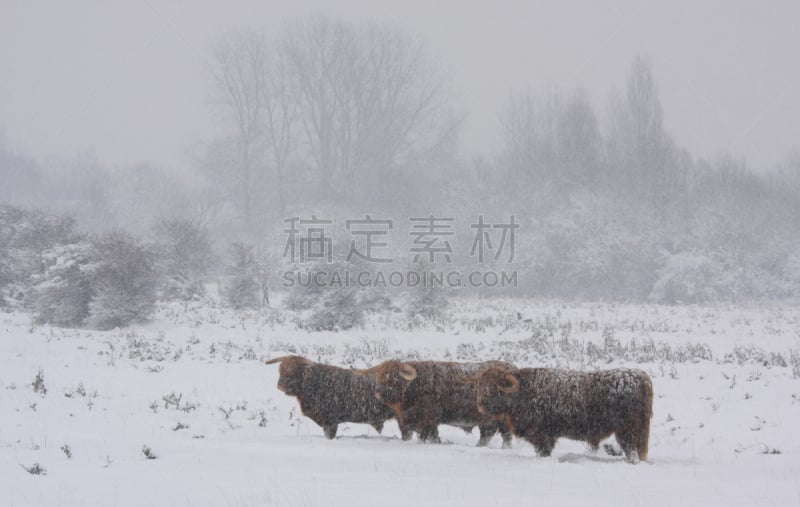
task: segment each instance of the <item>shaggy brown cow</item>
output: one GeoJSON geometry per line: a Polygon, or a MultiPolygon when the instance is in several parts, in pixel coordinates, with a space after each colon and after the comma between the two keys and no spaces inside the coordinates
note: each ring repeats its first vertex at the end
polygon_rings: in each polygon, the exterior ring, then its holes
{"type": "Polygon", "coordinates": [[[493,366],[467,382],[477,384],[477,401],[481,411],[507,423],[514,434],[529,441],[540,456],[549,456],[558,438],[563,437],[587,442],[595,451],[601,441],[614,433],[628,461],[634,463],[647,458],[649,433],[653,395],[651,379],[644,371],[629,369],[619,369],[586,373],[577,371],[542,368],[528,368],[512,370],[493,366]]]}
{"type": "Polygon", "coordinates": [[[462,381],[467,378],[476,375],[492,365],[513,368],[511,364],[495,361],[480,363],[465,363],[422,361],[402,362],[398,360],[390,360],[368,369],[356,372],[374,377],[376,381],[375,397],[380,399],[393,410],[401,431],[403,440],[409,440],[415,430],[420,441],[439,443],[438,424],[447,424],[470,431],[477,425],[480,431],[478,446],[485,446],[498,430],[503,434],[503,447],[510,446],[511,434],[506,425],[478,412],[475,386],[462,381]]]}
{"type": "Polygon", "coordinates": [[[378,432],[382,432],[384,421],[393,418],[393,411],[374,398],[375,383],[373,379],[358,375],[349,370],[313,362],[301,356],[285,356],[266,361],[267,365],[280,362],[278,388],[287,395],[297,397],[303,414],[311,419],[323,428],[326,437],[330,439],[335,437],[339,424],[345,422],[371,424],[378,432]]]}

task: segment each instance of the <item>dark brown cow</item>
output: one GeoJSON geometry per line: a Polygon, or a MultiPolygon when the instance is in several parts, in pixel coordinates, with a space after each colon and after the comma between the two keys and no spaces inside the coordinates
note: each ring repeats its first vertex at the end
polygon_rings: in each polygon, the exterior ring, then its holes
{"type": "Polygon", "coordinates": [[[495,361],[480,363],[467,363],[420,361],[403,362],[396,360],[390,360],[368,369],[357,372],[374,377],[376,382],[375,396],[380,399],[393,410],[404,440],[409,440],[415,430],[421,442],[440,442],[437,425],[445,424],[459,427],[469,432],[477,425],[480,431],[478,446],[484,446],[499,429],[503,434],[504,447],[510,446],[511,434],[506,425],[478,412],[476,386],[463,382],[467,378],[477,375],[484,369],[493,365],[514,368],[511,364],[495,361]]]}
{"type": "Polygon", "coordinates": [[[493,367],[485,370],[474,379],[469,380],[477,385],[477,400],[480,410],[506,423],[514,434],[530,442],[540,456],[549,456],[558,438],[563,437],[588,442],[594,451],[598,448],[600,441],[614,434],[628,461],[633,463],[647,459],[650,421],[652,412],[653,389],[649,376],[641,370],[619,369],[586,373],[577,371],[542,368],[511,369],[499,367],[493,367]]]}
{"type": "Polygon", "coordinates": [[[393,411],[374,397],[375,380],[356,374],[349,370],[313,362],[301,356],[285,356],[266,361],[267,365],[280,362],[278,388],[286,394],[297,398],[303,414],[322,427],[327,438],[331,439],[335,437],[339,424],[345,422],[371,424],[378,432],[382,432],[384,421],[393,418],[393,411]]]}

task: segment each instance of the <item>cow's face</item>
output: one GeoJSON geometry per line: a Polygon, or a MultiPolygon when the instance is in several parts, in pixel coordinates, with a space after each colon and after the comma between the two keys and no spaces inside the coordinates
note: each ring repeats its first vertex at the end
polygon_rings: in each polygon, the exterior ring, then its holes
{"type": "Polygon", "coordinates": [[[417,374],[416,370],[413,366],[397,361],[387,361],[381,365],[374,373],[376,384],[374,389],[375,397],[387,404],[394,404],[402,401],[404,393],[415,379],[417,374]]]}
{"type": "Polygon", "coordinates": [[[292,396],[296,396],[301,393],[304,375],[307,368],[313,367],[311,362],[304,358],[299,356],[292,356],[282,360],[279,370],[279,378],[277,387],[286,394],[292,396]]]}
{"type": "Polygon", "coordinates": [[[495,416],[499,416],[505,414],[510,413],[514,397],[519,388],[519,382],[512,372],[506,369],[497,367],[493,367],[484,371],[479,377],[476,384],[477,396],[477,404],[480,412],[495,416]]]}

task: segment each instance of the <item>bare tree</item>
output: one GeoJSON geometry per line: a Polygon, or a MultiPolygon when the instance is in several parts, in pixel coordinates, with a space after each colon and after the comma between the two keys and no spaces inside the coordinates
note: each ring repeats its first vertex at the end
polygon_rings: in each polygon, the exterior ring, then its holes
{"type": "Polygon", "coordinates": [[[309,159],[319,177],[322,190],[334,189],[336,196],[351,199],[377,194],[377,199],[384,199],[388,192],[397,192],[396,183],[404,177],[411,165],[423,165],[435,154],[444,149],[458,123],[448,111],[447,81],[435,65],[425,42],[395,28],[371,24],[361,25],[320,17],[300,19],[284,29],[282,46],[300,87],[300,121],[309,159]]]}
{"type": "Polygon", "coordinates": [[[454,141],[459,121],[449,108],[449,81],[433,58],[425,41],[394,27],[372,24],[356,24],[320,16],[300,19],[289,24],[273,38],[267,38],[263,32],[251,30],[226,34],[214,49],[210,59],[210,69],[215,81],[219,105],[233,128],[233,137],[226,142],[217,141],[211,155],[218,161],[213,166],[226,169],[225,174],[236,175],[230,197],[242,211],[246,228],[251,229],[255,198],[261,203],[268,194],[276,197],[273,207],[285,214],[287,203],[317,202],[322,198],[337,202],[385,202],[408,188],[454,159],[454,141]],[[314,183],[312,196],[293,193],[290,179],[314,183]],[[308,172],[306,178],[296,170],[308,172]]]}
{"type": "Polygon", "coordinates": [[[669,136],[664,130],[662,109],[650,61],[639,54],[634,60],[631,66],[625,99],[616,98],[612,103],[612,126],[609,138],[609,151],[611,167],[615,170],[619,180],[627,189],[643,194],[653,204],[660,208],[666,203],[668,194],[678,185],[680,179],[676,166],[680,162],[678,150],[669,136]]]}
{"type": "Polygon", "coordinates": [[[292,75],[285,52],[281,51],[270,51],[267,56],[268,60],[268,70],[265,74],[262,100],[265,108],[266,131],[269,143],[269,150],[274,166],[277,183],[278,204],[281,217],[285,216],[286,208],[286,173],[288,160],[292,153],[294,137],[299,109],[299,96],[296,76],[292,75]]]}
{"type": "Polygon", "coordinates": [[[231,141],[233,148],[229,154],[231,158],[228,168],[232,176],[236,178],[236,197],[240,198],[245,228],[250,231],[253,223],[253,208],[257,185],[257,169],[263,151],[265,118],[264,93],[268,46],[263,33],[259,31],[245,31],[243,32],[231,32],[219,40],[212,53],[208,66],[216,86],[216,97],[226,118],[230,121],[234,132],[231,141]]]}
{"type": "Polygon", "coordinates": [[[511,94],[500,116],[502,146],[497,158],[497,165],[504,177],[501,185],[506,185],[509,180],[514,180],[512,196],[524,201],[546,206],[546,201],[551,198],[553,188],[564,175],[560,175],[559,140],[560,115],[563,108],[558,91],[552,90],[538,98],[530,89],[511,94]]]}
{"type": "Polygon", "coordinates": [[[580,185],[593,184],[598,181],[597,174],[599,163],[599,151],[601,140],[597,120],[583,90],[578,89],[574,92],[559,115],[557,126],[557,151],[560,168],[559,175],[560,180],[567,186],[573,188],[580,185]]]}

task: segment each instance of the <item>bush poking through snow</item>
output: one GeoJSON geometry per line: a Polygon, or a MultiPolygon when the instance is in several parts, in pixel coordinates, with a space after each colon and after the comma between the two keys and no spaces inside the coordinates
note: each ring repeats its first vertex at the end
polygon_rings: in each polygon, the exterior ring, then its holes
{"type": "Polygon", "coordinates": [[[31,385],[32,385],[34,392],[39,393],[43,396],[47,394],[47,389],[45,385],[44,376],[43,370],[39,369],[31,385]]]}
{"type": "Polygon", "coordinates": [[[649,299],[656,302],[670,304],[676,304],[705,303],[722,299],[729,291],[730,284],[724,281],[723,271],[718,264],[706,255],[683,252],[667,258],[659,273],[659,277],[653,286],[649,299]]]}
{"type": "Polygon", "coordinates": [[[356,289],[343,287],[327,291],[316,301],[312,313],[305,323],[305,327],[316,331],[326,331],[345,330],[362,325],[364,320],[364,311],[359,303],[356,289]]]}
{"type": "Polygon", "coordinates": [[[142,449],[142,453],[146,459],[151,460],[157,459],[158,457],[149,446],[145,445],[143,445],[142,449]]]}
{"type": "Polygon", "coordinates": [[[180,406],[180,402],[182,398],[182,393],[176,396],[174,391],[168,395],[162,396],[162,400],[164,401],[164,410],[168,409],[170,405],[173,405],[176,410],[178,410],[180,406]]]}
{"type": "Polygon", "coordinates": [[[24,465],[19,465],[31,475],[47,475],[47,471],[39,463],[35,463],[29,467],[24,465]]]}
{"type": "Polygon", "coordinates": [[[75,231],[75,220],[70,217],[49,215],[39,211],[31,211],[0,204],[0,306],[9,305],[16,306],[23,302],[30,303],[28,296],[34,277],[42,274],[45,263],[45,256],[48,251],[63,245],[69,245],[80,240],[75,231]]]}
{"type": "Polygon", "coordinates": [[[800,379],[800,351],[790,350],[790,362],[792,366],[793,377],[796,379],[800,379]]]}
{"type": "Polygon", "coordinates": [[[229,253],[229,259],[226,268],[226,275],[220,286],[221,295],[226,304],[236,310],[259,308],[265,299],[262,293],[262,285],[259,281],[264,270],[257,260],[254,247],[238,242],[231,245],[229,253]]]}
{"type": "Polygon", "coordinates": [[[92,272],[97,259],[96,251],[90,242],[82,241],[73,244],[56,246],[45,252],[42,257],[44,266],[43,273],[32,276],[33,285],[29,299],[33,309],[35,322],[41,324],[47,323],[64,327],[80,327],[89,315],[89,304],[92,298],[91,281],[92,272]]]}
{"type": "Polygon", "coordinates": [[[109,329],[126,326],[131,323],[140,322],[149,317],[155,307],[157,278],[153,255],[131,237],[120,233],[110,233],[97,240],[96,245],[100,260],[92,278],[93,299],[89,305],[90,311],[89,322],[91,326],[100,329],[109,329]]]}
{"type": "Polygon", "coordinates": [[[209,271],[213,262],[213,255],[210,236],[207,230],[198,223],[192,220],[176,218],[166,218],[159,221],[154,228],[154,233],[157,245],[159,271],[161,276],[161,294],[166,299],[190,300],[196,296],[202,296],[205,292],[203,282],[209,271]]]}
{"type": "MultiPolygon", "coordinates": [[[[443,288],[435,283],[428,283],[426,287],[422,285],[411,289],[410,299],[408,303],[407,312],[407,316],[412,327],[416,324],[420,324],[420,321],[438,321],[443,318],[448,307],[449,303],[443,288]]],[[[425,262],[416,264],[410,268],[424,279],[424,273],[432,268],[425,262]]]]}
{"type": "Polygon", "coordinates": [[[71,447],[67,444],[63,444],[60,448],[69,460],[70,459],[72,458],[72,452],[71,447]]]}
{"type": "Polygon", "coordinates": [[[84,386],[83,383],[79,383],[75,390],[74,390],[70,392],[66,392],[64,393],[65,397],[69,398],[73,398],[78,396],[82,397],[86,397],[87,394],[84,386]]]}

